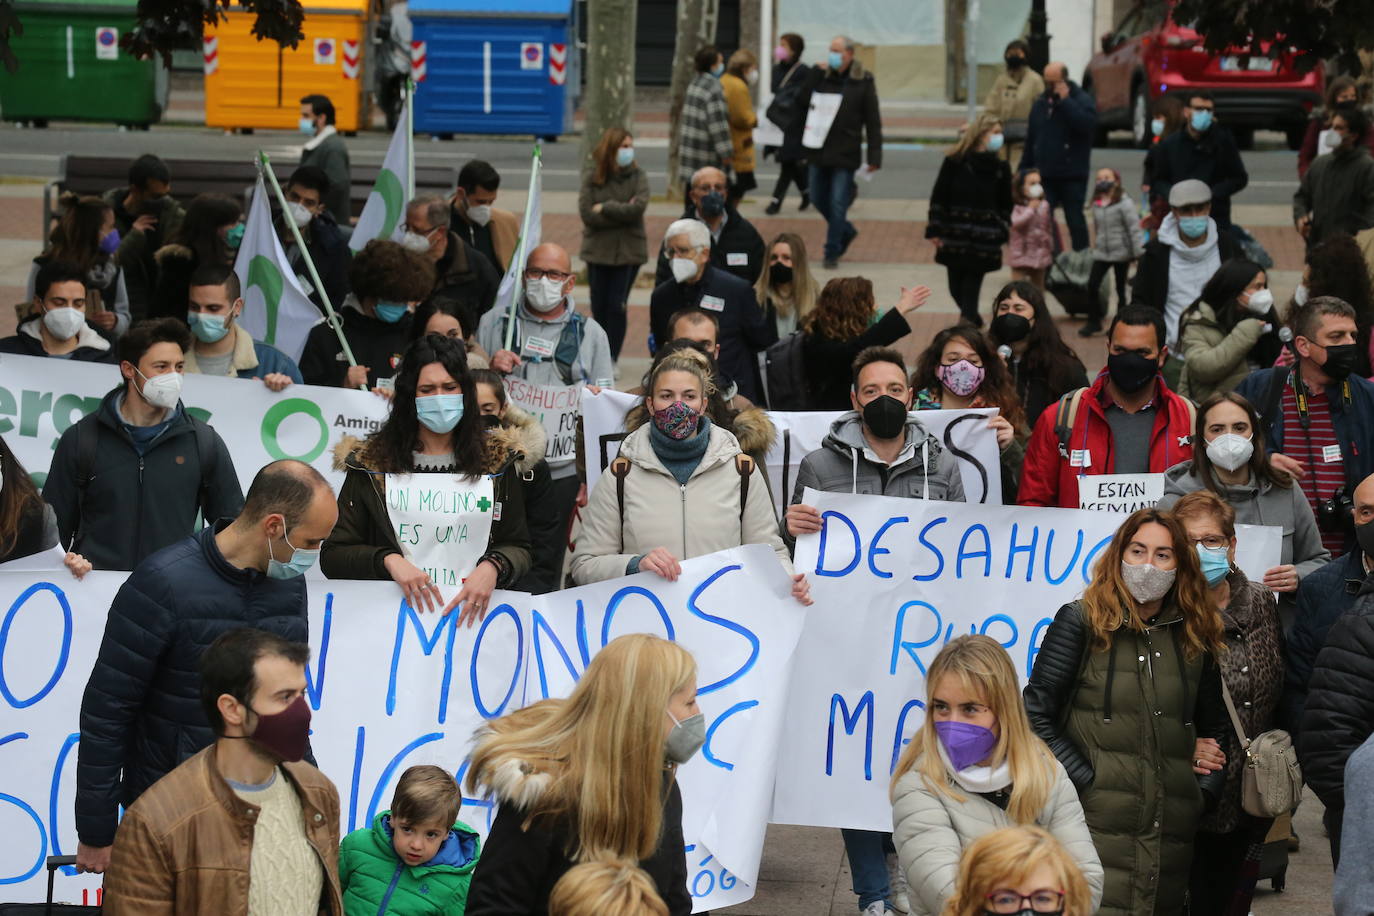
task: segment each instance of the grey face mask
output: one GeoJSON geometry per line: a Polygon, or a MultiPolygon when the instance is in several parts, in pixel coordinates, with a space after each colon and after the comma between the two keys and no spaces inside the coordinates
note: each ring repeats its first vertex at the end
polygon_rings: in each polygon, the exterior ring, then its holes
{"type": "Polygon", "coordinates": [[[1161,599],[1173,585],[1176,577],[1176,569],[1162,570],[1149,563],[1134,565],[1123,560],[1121,566],[1122,575],[1128,589],[1137,602],[1145,604],[1161,599]]]}
{"type": "Polygon", "coordinates": [[[670,731],[665,743],[665,755],[668,761],[678,764],[684,764],[690,760],[704,744],[706,731],[704,719],[704,715],[699,713],[680,722],[668,711],[668,716],[674,723],[674,728],[670,731]]]}

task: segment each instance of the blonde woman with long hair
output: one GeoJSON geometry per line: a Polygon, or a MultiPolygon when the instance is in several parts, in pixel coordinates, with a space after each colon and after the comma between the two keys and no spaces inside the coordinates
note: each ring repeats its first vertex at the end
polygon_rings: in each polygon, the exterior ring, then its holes
{"type": "Polygon", "coordinates": [[[1033,824],[1044,827],[1064,845],[1091,887],[1093,906],[1101,897],[1103,874],[1075,789],[1062,765],[1031,728],[1022,705],[1016,673],[1006,650],[991,637],[967,634],[948,643],[934,659],[926,675],[927,700],[925,721],[899,760],[892,782],[894,837],[900,865],[908,881],[912,916],[936,916],[955,891],[961,851],[984,834],[1010,825],[1033,824]]]}
{"type": "Polygon", "coordinates": [[[1092,579],[1082,598],[1062,607],[1044,635],[1023,700],[1035,732],[1049,745],[1078,789],[1088,826],[1106,872],[1101,914],[1179,913],[1184,909],[1194,836],[1205,809],[1213,806],[1223,790],[1225,757],[1218,744],[1230,727],[1222,701],[1217,656],[1224,648],[1222,619],[1202,571],[1199,556],[1179,519],[1151,507],[1128,516],[1092,568],[1092,579]]]}
{"type": "Polygon", "coordinates": [[[988,914],[1023,916],[1027,913],[1063,916],[1088,916],[1095,912],[1095,897],[1070,854],[1049,832],[1034,826],[1006,827],[982,836],[967,849],[961,861],[956,889],[940,916],[984,916],[988,914]]]}
{"type": "Polygon", "coordinates": [[[779,338],[785,337],[795,331],[816,306],[819,288],[811,273],[805,242],[798,234],[785,232],[776,236],[768,246],[765,267],[755,286],[756,299],[775,326],[779,338]]]}
{"type": "Polygon", "coordinates": [[[630,861],[608,857],[603,857],[572,867],[556,884],[550,897],[549,916],[668,916],[668,910],[647,874],[630,861]]]}
{"type": "Polygon", "coordinates": [[[501,804],[472,880],[465,916],[548,913],[550,895],[561,876],[577,864],[608,856],[634,861],[647,872],[672,916],[687,916],[691,911],[682,828],[682,799],[675,777],[677,767],[690,759],[704,742],[704,719],[696,703],[697,667],[690,653],[675,643],[646,633],[618,637],[594,656],[569,698],[543,701],[489,723],[477,736],[466,780],[467,793],[475,796],[492,789],[501,804]]]}
{"type": "Polygon", "coordinates": [[[983,323],[978,307],[983,276],[1002,267],[1002,247],[1008,239],[1013,206],[1010,166],[998,156],[1004,144],[1003,125],[998,117],[985,113],[966,126],[958,142],[947,152],[931,194],[926,235],[937,247],[935,260],[946,268],[950,293],[965,320],[981,328],[983,323]]]}

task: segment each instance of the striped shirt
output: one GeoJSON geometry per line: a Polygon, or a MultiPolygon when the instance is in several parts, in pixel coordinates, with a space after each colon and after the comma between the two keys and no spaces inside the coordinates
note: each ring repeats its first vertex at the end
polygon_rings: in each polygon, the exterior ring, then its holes
{"type": "MultiPolygon", "coordinates": [[[[1343,457],[1333,423],[1328,396],[1324,390],[1308,390],[1308,427],[1304,430],[1300,422],[1294,389],[1289,385],[1284,388],[1282,399],[1282,412],[1284,428],[1284,453],[1304,465],[1306,472],[1299,482],[1313,509],[1317,514],[1319,504],[1332,496],[1346,484],[1343,457]]],[[[1331,553],[1333,558],[1342,554],[1344,546],[1344,533],[1321,530],[1322,543],[1331,553]]]]}

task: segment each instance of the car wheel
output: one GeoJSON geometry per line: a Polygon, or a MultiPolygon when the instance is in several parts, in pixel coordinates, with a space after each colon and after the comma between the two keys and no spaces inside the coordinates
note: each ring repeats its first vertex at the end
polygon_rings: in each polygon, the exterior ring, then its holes
{"type": "Polygon", "coordinates": [[[1151,122],[1150,107],[1146,86],[1142,80],[1137,86],[1133,95],[1132,108],[1132,133],[1135,146],[1140,149],[1148,149],[1153,139],[1151,122]]]}

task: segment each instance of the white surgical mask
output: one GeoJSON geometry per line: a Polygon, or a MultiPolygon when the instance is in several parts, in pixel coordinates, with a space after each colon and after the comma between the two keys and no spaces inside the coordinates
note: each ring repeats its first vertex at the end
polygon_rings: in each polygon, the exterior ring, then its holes
{"type": "Polygon", "coordinates": [[[301,203],[291,200],[288,204],[288,210],[293,221],[297,227],[303,228],[309,224],[312,218],[311,212],[301,203]]]}
{"type": "Polygon", "coordinates": [[[527,283],[525,290],[525,296],[530,305],[538,311],[545,312],[552,310],[563,301],[563,283],[548,277],[541,277],[540,279],[527,283]]]}
{"type": "Polygon", "coordinates": [[[694,278],[699,270],[699,266],[694,259],[674,257],[671,260],[670,264],[673,275],[676,281],[682,283],[694,278]]]}
{"type": "Polygon", "coordinates": [[[1260,289],[1250,294],[1249,298],[1246,304],[1247,308],[1252,312],[1258,315],[1263,315],[1267,313],[1273,305],[1273,296],[1271,291],[1267,289],[1260,289]]]}
{"type": "Polygon", "coordinates": [[[489,222],[491,218],[492,208],[488,205],[481,205],[479,206],[469,206],[466,211],[467,218],[473,223],[478,226],[486,226],[489,222]]]}
{"type": "Polygon", "coordinates": [[[70,307],[61,307],[45,312],[43,318],[44,325],[50,334],[59,340],[68,340],[77,335],[86,323],[85,313],[80,310],[70,307]]]}
{"type": "Polygon", "coordinates": [[[183,379],[181,373],[174,371],[148,378],[135,368],[136,372],[144,378],[144,384],[140,390],[145,400],[152,406],[168,409],[176,407],[180,397],[183,379]]]}
{"type": "Polygon", "coordinates": [[[428,252],[430,248],[430,244],[426,236],[415,233],[408,230],[403,234],[400,244],[406,249],[413,252],[422,254],[428,252]]]}
{"type": "Polygon", "coordinates": [[[749,86],[754,86],[758,83],[759,77],[759,72],[756,70],[751,70],[747,75],[746,80],[749,86]]]}
{"type": "Polygon", "coordinates": [[[1305,284],[1301,284],[1294,290],[1294,301],[1296,305],[1300,307],[1307,303],[1309,296],[1309,290],[1305,284]]]}
{"type": "Polygon", "coordinates": [[[1254,448],[1252,439],[1232,433],[1225,433],[1207,443],[1206,454],[1212,463],[1228,471],[1235,471],[1246,464],[1252,456],[1254,448]]]}
{"type": "Polygon", "coordinates": [[[1027,190],[1027,196],[1033,200],[1042,198],[1044,195],[1043,185],[1039,183],[1028,185],[1027,190]]]}

